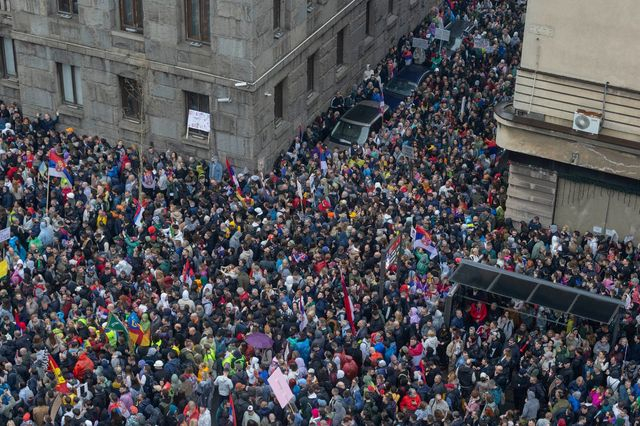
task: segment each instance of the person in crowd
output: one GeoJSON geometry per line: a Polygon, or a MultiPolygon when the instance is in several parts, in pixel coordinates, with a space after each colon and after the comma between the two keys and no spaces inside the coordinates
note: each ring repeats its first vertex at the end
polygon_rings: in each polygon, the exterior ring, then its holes
{"type": "Polygon", "coordinates": [[[2,200],[0,218],[7,231],[0,271],[0,417],[3,423],[50,425],[385,425],[636,424],[640,407],[639,276],[640,256],[635,243],[542,223],[539,218],[515,223],[505,210],[509,158],[496,146],[495,104],[512,99],[526,4],[519,0],[497,2],[460,0],[430,11],[424,22],[400,40],[352,91],[335,95],[327,112],[317,117],[264,173],[237,169],[232,177],[217,157],[203,160],[82,134],[71,128],[58,129],[58,116],[24,117],[18,105],[0,102],[2,200]],[[616,337],[612,328],[521,301],[493,299],[478,291],[466,293],[448,313],[444,303],[453,288],[449,278],[462,258],[626,301],[616,337]],[[385,120],[382,130],[370,134],[365,144],[341,151],[332,150],[323,142],[340,115],[363,98],[383,102],[384,86],[403,67],[418,61],[433,71],[385,120]],[[412,38],[426,38],[453,19],[464,19],[472,28],[455,52],[444,55],[436,43],[416,55],[412,38]],[[409,242],[390,260],[384,251],[398,236],[409,242]],[[415,155],[407,158],[405,146],[412,146],[415,155]],[[473,40],[489,40],[479,48],[473,40]]]}

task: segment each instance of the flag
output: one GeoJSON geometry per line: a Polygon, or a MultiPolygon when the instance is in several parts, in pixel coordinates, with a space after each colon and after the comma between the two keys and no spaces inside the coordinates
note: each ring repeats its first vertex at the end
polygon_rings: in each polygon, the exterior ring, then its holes
{"type": "Polygon", "coordinates": [[[58,177],[62,179],[66,179],[73,186],[73,178],[63,158],[58,155],[53,150],[49,152],[49,176],[58,177]]]}
{"type": "Polygon", "coordinates": [[[380,114],[384,115],[385,110],[384,93],[382,89],[380,93],[381,97],[379,108],[380,114]]]}
{"type": "Polygon", "coordinates": [[[421,248],[427,251],[427,247],[430,245],[431,239],[430,235],[421,225],[417,225],[412,228],[411,234],[413,242],[413,248],[421,248]]]}
{"type": "Polygon", "coordinates": [[[195,277],[195,274],[193,268],[190,263],[191,262],[188,258],[183,268],[182,274],[181,277],[183,283],[186,283],[190,285],[195,277]]]}
{"type": "Polygon", "coordinates": [[[304,197],[303,189],[301,184],[299,180],[296,180],[296,193],[297,195],[300,199],[302,201],[304,197]]]}
{"type": "Polygon", "coordinates": [[[226,159],[226,165],[229,176],[231,180],[234,184],[239,195],[242,196],[242,191],[238,180],[235,174],[235,172],[228,159],[226,159]]]}
{"type": "Polygon", "coordinates": [[[14,318],[16,325],[20,330],[24,332],[25,331],[27,326],[26,323],[20,320],[19,314],[17,310],[14,310],[14,318]]]}
{"type": "Polygon", "coordinates": [[[48,371],[52,372],[56,378],[58,384],[55,386],[55,390],[62,393],[67,394],[69,391],[65,378],[62,374],[60,369],[53,357],[49,353],[48,360],[48,371]]]}
{"type": "Polygon", "coordinates": [[[136,210],[134,215],[133,222],[137,227],[141,226],[142,222],[142,216],[145,210],[145,207],[136,199],[134,199],[135,207],[136,205],[136,210]]]}
{"type": "Polygon", "coordinates": [[[109,311],[105,307],[99,306],[98,305],[96,312],[96,314],[98,318],[101,323],[109,318],[109,311]]]}
{"type": "Polygon", "coordinates": [[[107,324],[105,328],[108,332],[110,330],[116,332],[116,334],[120,333],[125,336],[125,340],[129,341],[129,332],[127,328],[112,312],[108,314],[107,324]]]}
{"type": "Polygon", "coordinates": [[[144,337],[144,333],[141,328],[138,315],[134,311],[127,317],[127,325],[129,337],[130,342],[136,345],[141,345],[144,337]]]}
{"type": "Polygon", "coordinates": [[[345,281],[344,274],[341,274],[341,282],[343,294],[343,299],[345,310],[346,317],[349,323],[353,333],[355,334],[355,329],[354,316],[353,312],[354,310],[352,301],[348,293],[347,288],[345,281]]]}
{"type": "Polygon", "coordinates": [[[229,402],[230,406],[229,411],[229,419],[231,422],[233,426],[237,426],[237,419],[235,407],[231,393],[229,396],[229,402]]]}
{"type": "Polygon", "coordinates": [[[48,167],[47,162],[41,160],[38,171],[41,176],[44,177],[47,175],[48,167]]]}
{"type": "Polygon", "coordinates": [[[300,323],[299,328],[301,332],[303,330],[307,327],[308,323],[308,318],[306,314],[304,303],[303,301],[303,297],[302,296],[299,300],[300,321],[300,323]]]}
{"type": "Polygon", "coordinates": [[[2,259],[4,260],[0,261],[0,278],[3,278],[8,275],[8,263],[6,259],[2,259]]]}
{"type": "Polygon", "coordinates": [[[151,328],[147,326],[146,330],[143,330],[143,335],[140,343],[139,346],[142,346],[147,347],[151,345],[151,328]]]}

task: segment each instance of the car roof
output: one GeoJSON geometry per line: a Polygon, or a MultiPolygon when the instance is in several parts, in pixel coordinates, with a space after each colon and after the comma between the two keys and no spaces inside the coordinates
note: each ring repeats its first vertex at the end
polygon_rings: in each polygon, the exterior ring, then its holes
{"type": "Polygon", "coordinates": [[[430,68],[428,67],[415,64],[411,64],[402,68],[397,74],[396,78],[411,81],[418,82],[423,75],[429,72],[430,68]]]}
{"type": "Polygon", "coordinates": [[[346,112],[342,118],[343,120],[356,123],[362,123],[369,124],[374,122],[378,117],[380,115],[379,104],[374,101],[362,101],[346,112]]]}

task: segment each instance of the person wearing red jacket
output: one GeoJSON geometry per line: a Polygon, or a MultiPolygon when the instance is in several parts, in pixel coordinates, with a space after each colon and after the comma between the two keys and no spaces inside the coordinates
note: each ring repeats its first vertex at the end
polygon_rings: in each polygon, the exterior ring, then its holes
{"type": "Polygon", "coordinates": [[[421,398],[417,393],[415,389],[411,388],[405,396],[401,400],[399,406],[400,410],[405,411],[409,411],[414,412],[419,407],[421,402],[422,402],[421,398]]]}
{"type": "Polygon", "coordinates": [[[477,324],[482,324],[487,316],[487,309],[486,305],[482,302],[478,301],[471,306],[469,313],[470,315],[477,324]]]}
{"type": "Polygon", "coordinates": [[[418,367],[422,359],[423,353],[423,347],[421,341],[414,336],[411,336],[408,349],[408,353],[412,360],[414,367],[418,367]]]}

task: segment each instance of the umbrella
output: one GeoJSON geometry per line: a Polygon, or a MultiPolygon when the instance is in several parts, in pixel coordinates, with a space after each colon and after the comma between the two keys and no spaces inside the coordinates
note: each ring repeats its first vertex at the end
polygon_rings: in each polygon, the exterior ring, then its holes
{"type": "Polygon", "coordinates": [[[245,341],[250,345],[257,349],[264,349],[271,348],[274,343],[271,337],[263,333],[253,333],[246,336],[245,341]]]}

